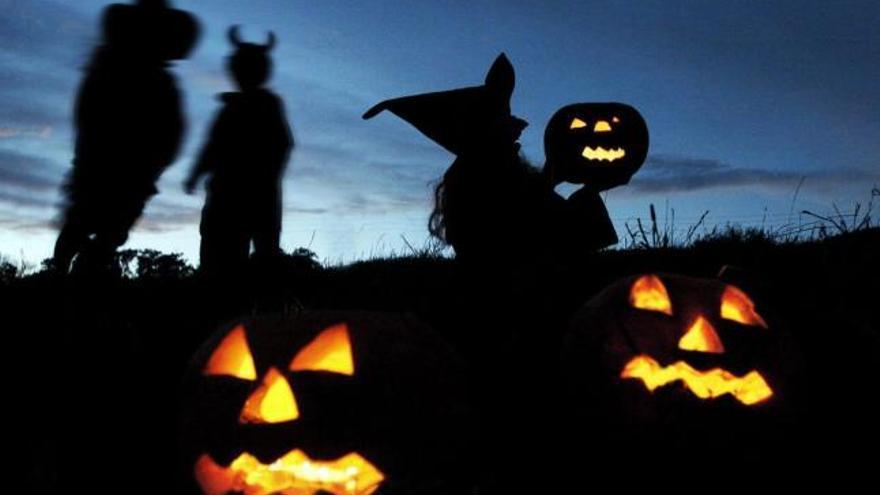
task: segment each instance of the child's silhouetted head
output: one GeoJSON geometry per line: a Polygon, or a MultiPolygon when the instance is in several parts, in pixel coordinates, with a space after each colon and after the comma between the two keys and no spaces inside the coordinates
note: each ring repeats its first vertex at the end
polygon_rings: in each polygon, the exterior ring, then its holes
{"type": "Polygon", "coordinates": [[[269,32],[266,44],[259,44],[241,41],[238,26],[231,26],[228,32],[229,39],[235,48],[235,52],[229,57],[228,68],[240,90],[245,91],[257,89],[263,86],[271,76],[272,62],[269,53],[274,47],[276,40],[273,33],[269,32]]]}

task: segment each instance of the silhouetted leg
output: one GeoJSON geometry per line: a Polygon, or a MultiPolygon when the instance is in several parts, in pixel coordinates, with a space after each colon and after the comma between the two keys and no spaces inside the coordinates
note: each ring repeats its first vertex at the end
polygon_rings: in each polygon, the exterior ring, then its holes
{"type": "Polygon", "coordinates": [[[249,248],[249,240],[241,228],[241,215],[237,208],[238,204],[233,201],[227,201],[209,193],[202,214],[200,229],[201,236],[199,273],[203,284],[203,292],[202,297],[205,302],[205,313],[214,315],[218,322],[236,316],[245,309],[245,286],[243,282],[249,248]]]}
{"type": "Polygon", "coordinates": [[[200,256],[199,269],[202,274],[206,275],[217,272],[221,264],[222,257],[218,251],[218,240],[215,235],[205,231],[204,221],[201,229],[200,256]]]}
{"type": "Polygon", "coordinates": [[[244,270],[248,257],[250,240],[242,227],[242,213],[238,210],[238,205],[232,198],[228,199],[209,194],[203,209],[200,227],[201,242],[200,247],[200,271],[207,277],[228,277],[244,270]]]}
{"type": "Polygon", "coordinates": [[[254,249],[253,257],[260,262],[266,262],[270,263],[278,258],[281,254],[280,243],[280,229],[268,232],[259,232],[255,234],[253,239],[254,249]]]}
{"type": "Polygon", "coordinates": [[[281,199],[279,193],[265,195],[261,200],[260,206],[255,209],[252,216],[254,255],[254,259],[270,262],[278,258],[280,253],[281,215],[281,199]]]}
{"type": "Polygon", "coordinates": [[[269,231],[255,233],[253,242],[254,248],[252,270],[253,283],[251,284],[254,290],[253,296],[255,306],[261,310],[271,312],[283,311],[285,297],[282,288],[282,282],[279,269],[282,253],[280,246],[280,229],[273,229],[269,231]]]}
{"type": "Polygon", "coordinates": [[[72,207],[67,213],[64,224],[55,243],[53,258],[54,268],[60,273],[65,274],[69,272],[71,263],[74,257],[82,250],[89,240],[89,233],[83,221],[72,207]]]}
{"type": "Polygon", "coordinates": [[[203,235],[200,250],[200,270],[207,276],[214,278],[237,278],[243,273],[246,265],[249,251],[249,240],[239,232],[231,231],[224,232],[209,232],[203,235]]]}
{"type": "Polygon", "coordinates": [[[110,234],[103,232],[97,234],[92,238],[86,242],[75,262],[73,268],[73,272],[80,274],[90,274],[101,273],[111,271],[116,249],[127,241],[127,232],[120,235],[118,233],[110,234]]]}
{"type": "Polygon", "coordinates": [[[113,265],[117,249],[127,241],[130,230],[141,215],[146,203],[150,196],[143,197],[124,197],[125,191],[120,191],[120,197],[110,203],[115,203],[116,209],[108,212],[101,212],[105,216],[95,230],[95,235],[84,247],[74,266],[75,271],[81,273],[91,273],[112,272],[119,268],[113,265]]]}

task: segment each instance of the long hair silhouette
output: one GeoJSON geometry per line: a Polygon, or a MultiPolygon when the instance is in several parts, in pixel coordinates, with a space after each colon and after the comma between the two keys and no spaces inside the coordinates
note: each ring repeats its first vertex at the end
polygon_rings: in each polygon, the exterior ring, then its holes
{"type": "Polygon", "coordinates": [[[502,234],[515,235],[518,222],[522,221],[522,206],[527,202],[524,197],[531,170],[518,156],[519,146],[518,139],[527,122],[511,114],[509,102],[515,85],[514,69],[505,55],[501,53],[488,72],[483,85],[452,90],[397,98],[379,103],[364,114],[366,120],[387,109],[410,123],[425,135],[456,155],[455,160],[436,187],[434,209],[429,218],[429,232],[451,245],[460,259],[491,256],[493,250],[497,256],[504,253],[496,249],[505,240],[502,234]]]}

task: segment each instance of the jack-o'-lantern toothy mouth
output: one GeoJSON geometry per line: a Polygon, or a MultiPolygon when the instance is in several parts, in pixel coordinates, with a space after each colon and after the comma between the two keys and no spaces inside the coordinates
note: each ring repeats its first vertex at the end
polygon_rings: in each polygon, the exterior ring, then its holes
{"type": "Polygon", "coordinates": [[[320,491],[336,495],[369,495],[377,489],[384,479],[384,475],[368,461],[357,453],[351,453],[332,461],[311,460],[302,450],[291,451],[269,464],[264,464],[247,452],[241,454],[226,467],[220,466],[207,454],[201,455],[195,466],[195,478],[206,495],[223,495],[229,493],[242,493],[246,495],[265,495],[272,494],[295,495],[312,495],[320,491]]]}
{"type": "Polygon", "coordinates": [[[582,156],[587,159],[590,160],[606,161],[611,162],[621,159],[626,155],[626,151],[622,148],[618,147],[617,148],[607,149],[600,146],[595,148],[587,146],[582,150],[582,156]]]}
{"type": "Polygon", "coordinates": [[[626,364],[620,376],[625,379],[640,379],[648,390],[652,391],[659,387],[679,381],[696,396],[702,399],[713,399],[726,394],[731,394],[744,405],[753,405],[764,401],[772,397],[773,392],[761,374],[754,370],[740,377],[720,368],[703,371],[696,370],[684,361],[678,361],[669,366],[662,366],[650,356],[641,355],[633,358],[626,364]]]}

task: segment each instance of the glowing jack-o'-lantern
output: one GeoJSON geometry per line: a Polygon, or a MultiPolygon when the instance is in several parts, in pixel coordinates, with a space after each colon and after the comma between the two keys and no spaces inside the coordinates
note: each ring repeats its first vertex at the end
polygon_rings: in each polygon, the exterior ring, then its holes
{"type": "MultiPolygon", "coordinates": [[[[640,379],[650,391],[673,382],[681,382],[685,388],[699,398],[708,399],[729,393],[746,406],[759,403],[772,397],[773,392],[759,371],[751,370],[744,376],[738,376],[722,368],[715,368],[704,371],[695,370],[686,360],[679,360],[667,365],[661,365],[650,354],[639,354],[628,360],[620,374],[621,378],[640,379]]],[[[632,307],[639,310],[659,312],[674,317],[670,298],[661,279],[655,275],[646,275],[637,279],[630,288],[629,300],[632,307]]],[[[677,343],[678,350],[700,353],[725,354],[725,348],[717,331],[705,314],[696,314],[677,343]]],[[[719,314],[722,319],[753,327],[768,328],[763,319],[755,310],[753,302],[740,289],[728,284],[721,293],[719,314]]]]}
{"type": "Polygon", "coordinates": [[[556,112],[546,127],[545,138],[546,165],[555,181],[594,185],[601,190],[627,183],[643,163],[647,155],[649,140],[647,126],[640,114],[633,107],[620,103],[582,103],[565,106],[556,112]]]}
{"type": "MultiPolygon", "coordinates": [[[[741,287],[716,279],[705,279],[669,274],[644,274],[615,282],[582,307],[573,320],[566,343],[564,363],[567,372],[572,410],[577,410],[576,425],[596,427],[588,433],[596,444],[604,437],[606,449],[626,455],[627,441],[652,441],[679,451],[711,453],[716,457],[759,454],[777,448],[771,444],[790,410],[787,400],[791,378],[791,355],[787,333],[779,319],[741,287]]],[[[667,462],[657,458],[652,464],[667,462]]]]}
{"type": "Polygon", "coordinates": [[[184,468],[203,495],[220,495],[228,493],[306,495],[325,493],[336,495],[363,495],[413,490],[420,480],[435,481],[451,474],[443,463],[455,457],[465,415],[455,384],[457,360],[443,344],[412,318],[374,314],[305,312],[293,318],[251,318],[223,328],[196,354],[186,384],[186,402],[183,417],[184,468]]]}

